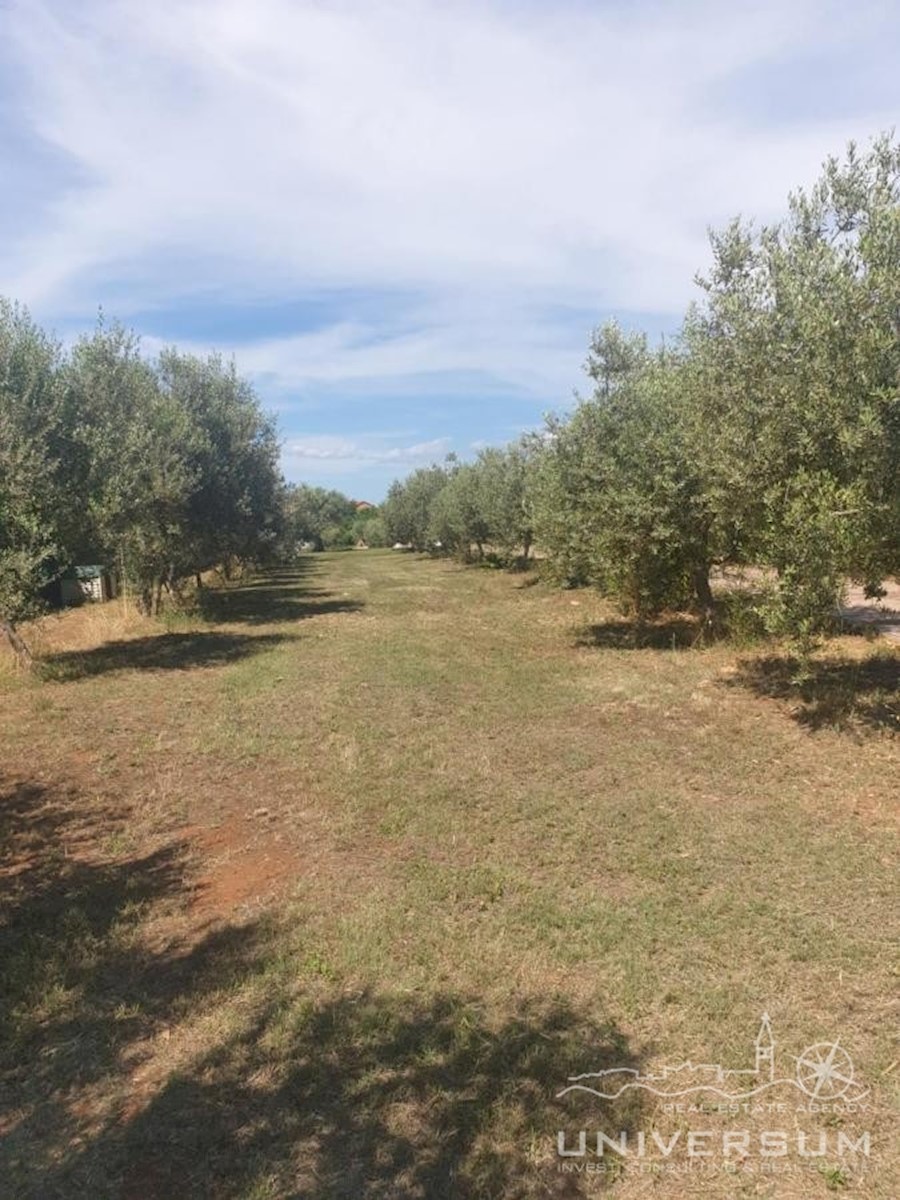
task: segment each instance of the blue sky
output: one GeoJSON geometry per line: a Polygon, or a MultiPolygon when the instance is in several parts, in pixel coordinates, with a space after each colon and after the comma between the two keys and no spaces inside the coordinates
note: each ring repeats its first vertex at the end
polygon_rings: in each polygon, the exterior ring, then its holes
{"type": "Polygon", "coordinates": [[[506,442],[572,400],[592,327],[611,316],[655,334],[676,329],[707,256],[706,232],[739,212],[765,222],[779,216],[788,190],[812,180],[824,156],[900,123],[900,4],[593,3],[588,0],[389,0],[79,0],[0,0],[0,293],[26,302],[39,320],[69,339],[92,324],[99,306],[141,332],[148,354],[164,343],[230,352],[280,420],[285,474],[378,500],[392,478],[453,450],[465,458],[483,443],[506,442]]]}

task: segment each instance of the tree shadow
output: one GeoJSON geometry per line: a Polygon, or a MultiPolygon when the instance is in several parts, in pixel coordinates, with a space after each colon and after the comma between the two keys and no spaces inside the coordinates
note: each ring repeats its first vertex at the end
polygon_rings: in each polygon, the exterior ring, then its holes
{"type": "Polygon", "coordinates": [[[11,849],[0,862],[17,873],[16,895],[4,900],[0,928],[5,958],[0,1056],[0,1179],[17,1200],[91,1196],[125,1200],[162,1200],[172,1197],[449,1197],[582,1195],[583,1182],[557,1170],[557,1130],[635,1131],[643,1117],[640,1092],[606,1104],[579,1093],[557,1098],[571,1074],[608,1067],[639,1068],[639,1061],[618,1029],[564,999],[526,998],[488,1005],[479,997],[446,988],[419,995],[328,988],[305,973],[296,922],[255,921],[197,931],[192,940],[160,937],[158,912],[183,900],[186,846],[175,841],[154,852],[109,861],[87,853],[108,813],[85,820],[86,797],[20,782],[0,790],[11,849]],[[174,1028],[179,1051],[160,1066],[160,1047],[174,1028]],[[80,845],[76,854],[40,853],[80,845]]]}
{"type": "Polygon", "coordinates": [[[545,581],[536,563],[528,569],[517,573],[520,577],[520,581],[516,585],[519,590],[536,587],[545,581]]]}
{"type": "Polygon", "coordinates": [[[41,677],[59,682],[66,682],[122,670],[188,670],[199,667],[219,667],[262,652],[279,644],[283,639],[278,635],[253,635],[222,632],[192,631],[162,633],[158,635],[109,641],[91,649],[80,651],[62,651],[44,656],[40,662],[41,677]]]}
{"type": "Polygon", "coordinates": [[[290,623],[322,615],[360,611],[363,602],[342,597],[336,597],[329,591],[307,586],[307,580],[321,570],[317,562],[302,560],[297,566],[269,572],[248,581],[221,587],[203,589],[197,597],[201,615],[212,623],[240,623],[252,625],[265,625],[290,623]]]}
{"type": "Polygon", "coordinates": [[[286,586],[303,584],[309,576],[320,573],[322,569],[321,565],[312,555],[302,557],[287,565],[270,567],[238,580],[227,581],[223,579],[222,586],[248,589],[269,587],[273,584],[286,586]]]}
{"type": "MultiPolygon", "coordinates": [[[[40,1171],[40,1191],[18,1190],[19,1197],[86,1194],[85,1183],[108,1180],[105,1195],[160,1200],[176,1195],[217,1198],[246,1196],[379,1198],[583,1195],[574,1180],[556,1169],[557,1132],[590,1128],[615,1136],[638,1129],[643,1111],[639,1092],[605,1105],[577,1093],[557,1099],[569,1076],[590,1067],[639,1067],[617,1030],[593,1022],[566,1002],[520,1001],[500,1020],[490,1020],[476,997],[444,991],[427,999],[370,991],[308,1003],[276,997],[231,1032],[203,1048],[134,1112],[73,1143],[40,1171]]],[[[217,947],[194,952],[177,1004],[201,1000],[204,958],[234,981],[265,970],[251,927],[224,940],[221,932],[210,936],[217,947]]]]}
{"type": "Polygon", "coordinates": [[[706,627],[699,618],[695,619],[689,615],[678,615],[651,622],[640,622],[624,618],[581,626],[575,632],[575,645],[580,648],[600,648],[620,650],[674,650],[687,649],[719,639],[722,635],[715,627],[706,627]]]}
{"type": "Polygon", "coordinates": [[[836,657],[818,658],[804,666],[795,658],[785,655],[739,660],[737,674],[725,682],[729,685],[747,688],[759,696],[792,702],[791,714],[798,723],[813,731],[829,728],[844,732],[858,733],[863,730],[892,734],[900,734],[900,655],[889,652],[880,652],[863,659],[849,659],[836,657]]]}
{"type": "Polygon", "coordinates": [[[565,1001],[521,1000],[498,1020],[490,1020],[477,998],[445,990],[426,999],[370,991],[323,1001],[293,1021],[276,1082],[266,1090],[257,1080],[273,1062],[263,1047],[271,1043],[273,1024],[284,1025],[284,1013],[271,1005],[231,1038],[196,1061],[189,1075],[170,1081],[124,1133],[133,1182],[149,1177],[139,1157],[148,1145],[167,1145],[166,1161],[153,1163],[154,1192],[142,1192],[150,1200],[180,1191],[200,1197],[249,1195],[265,1181],[278,1197],[385,1198],[580,1195],[571,1178],[556,1171],[556,1132],[587,1127],[613,1133],[636,1130],[642,1111],[638,1093],[603,1107],[579,1094],[556,1100],[569,1075],[591,1067],[637,1067],[637,1060],[615,1028],[594,1024],[565,1001]]]}
{"type": "Polygon", "coordinates": [[[200,611],[205,619],[216,624],[238,623],[252,625],[286,624],[328,614],[359,612],[363,607],[363,601],[330,597],[328,593],[322,593],[327,599],[296,592],[293,588],[265,588],[245,589],[241,587],[206,592],[200,602],[200,611]]]}
{"type": "MultiPolygon", "coordinates": [[[[33,1143],[28,1131],[70,1126],[70,1117],[61,1115],[61,1094],[85,1087],[112,1070],[119,1035],[128,1025],[118,1015],[140,969],[139,955],[131,956],[132,937],[142,914],[148,906],[182,890],[188,848],[176,839],[147,853],[112,862],[102,843],[123,834],[127,816],[125,809],[79,793],[75,788],[12,779],[0,785],[0,954],[4,966],[0,980],[0,1128],[20,1125],[15,1120],[24,1095],[47,1097],[36,1126],[25,1118],[24,1131],[30,1154],[41,1160],[40,1136],[33,1143]]],[[[16,1162],[1,1172],[6,1187],[16,1162]]]]}
{"type": "Polygon", "coordinates": [[[726,591],[717,595],[713,612],[709,615],[687,611],[667,612],[651,620],[642,621],[632,618],[621,617],[579,628],[576,632],[576,646],[625,650],[683,650],[713,645],[727,640],[745,646],[765,641],[769,638],[758,610],[761,593],[750,591],[726,591]]]}
{"type": "Polygon", "coordinates": [[[199,1004],[228,984],[229,963],[252,961],[263,927],[214,929],[197,942],[171,940],[158,949],[141,934],[145,917],[181,912],[189,892],[190,847],[185,840],[175,837],[147,852],[114,855],[111,846],[127,839],[129,809],[124,804],[89,796],[72,786],[20,780],[0,781],[0,1089],[0,1191],[4,1195],[38,1198],[117,1195],[113,1177],[71,1176],[64,1167],[67,1156],[88,1144],[98,1121],[95,1101],[98,1090],[117,1088],[127,1109],[129,1073],[145,1054],[139,1049],[180,1012],[183,1001],[199,1004]]]}
{"type": "MultiPolygon", "coordinates": [[[[73,786],[50,786],[32,781],[14,780],[0,783],[0,922],[5,962],[31,939],[40,950],[50,948],[57,930],[77,908],[79,926],[93,938],[100,937],[110,928],[120,907],[118,889],[125,889],[129,904],[139,905],[183,881],[183,845],[173,843],[129,863],[127,879],[117,867],[109,868],[100,861],[99,842],[125,834],[127,811],[85,797],[73,786]]],[[[1,996],[7,1003],[14,972],[4,971],[1,996]]],[[[0,1009],[0,1029],[8,1028],[7,1013],[0,1009]]]]}

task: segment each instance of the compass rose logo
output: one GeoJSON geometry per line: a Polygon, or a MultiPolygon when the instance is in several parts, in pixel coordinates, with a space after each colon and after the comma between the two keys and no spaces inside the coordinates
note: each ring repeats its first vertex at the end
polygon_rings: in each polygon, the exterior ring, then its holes
{"type": "Polygon", "coordinates": [[[796,1079],[801,1089],[814,1100],[835,1101],[845,1096],[855,1084],[853,1063],[849,1053],[835,1041],[834,1043],[817,1043],[807,1048],[796,1060],[796,1079]]]}

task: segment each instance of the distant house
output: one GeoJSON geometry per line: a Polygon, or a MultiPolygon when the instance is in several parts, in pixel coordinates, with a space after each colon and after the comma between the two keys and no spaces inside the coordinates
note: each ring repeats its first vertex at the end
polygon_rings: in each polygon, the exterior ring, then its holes
{"type": "Polygon", "coordinates": [[[376,506],[369,502],[364,500],[352,501],[357,512],[365,512],[374,509],[376,506]]]}

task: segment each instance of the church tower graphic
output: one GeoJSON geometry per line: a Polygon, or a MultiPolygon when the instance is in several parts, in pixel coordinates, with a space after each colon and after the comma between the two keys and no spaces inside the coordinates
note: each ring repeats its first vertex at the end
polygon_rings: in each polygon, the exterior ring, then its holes
{"type": "Polygon", "coordinates": [[[776,1044],[773,1036],[769,1014],[765,1011],[762,1016],[760,1028],[755,1041],[755,1069],[758,1077],[774,1081],[775,1077],[775,1048],[776,1044]]]}
{"type": "Polygon", "coordinates": [[[613,1067],[568,1077],[568,1085],[556,1094],[560,1098],[573,1091],[587,1092],[601,1099],[615,1099],[631,1089],[642,1089],[656,1096],[672,1098],[708,1093],[730,1100],[743,1100],[762,1093],[773,1087],[788,1087],[815,1101],[832,1100],[848,1097],[848,1103],[859,1103],[870,1091],[856,1082],[851,1056],[837,1041],[816,1043],[808,1046],[800,1056],[786,1055],[796,1063],[794,1078],[779,1077],[776,1072],[776,1043],[769,1014],[764,1012],[754,1041],[755,1057],[752,1066],[729,1068],[720,1063],[685,1061],[663,1064],[657,1073],[643,1075],[634,1067],[613,1067]],[[602,1081],[602,1089],[587,1084],[602,1081]]]}

